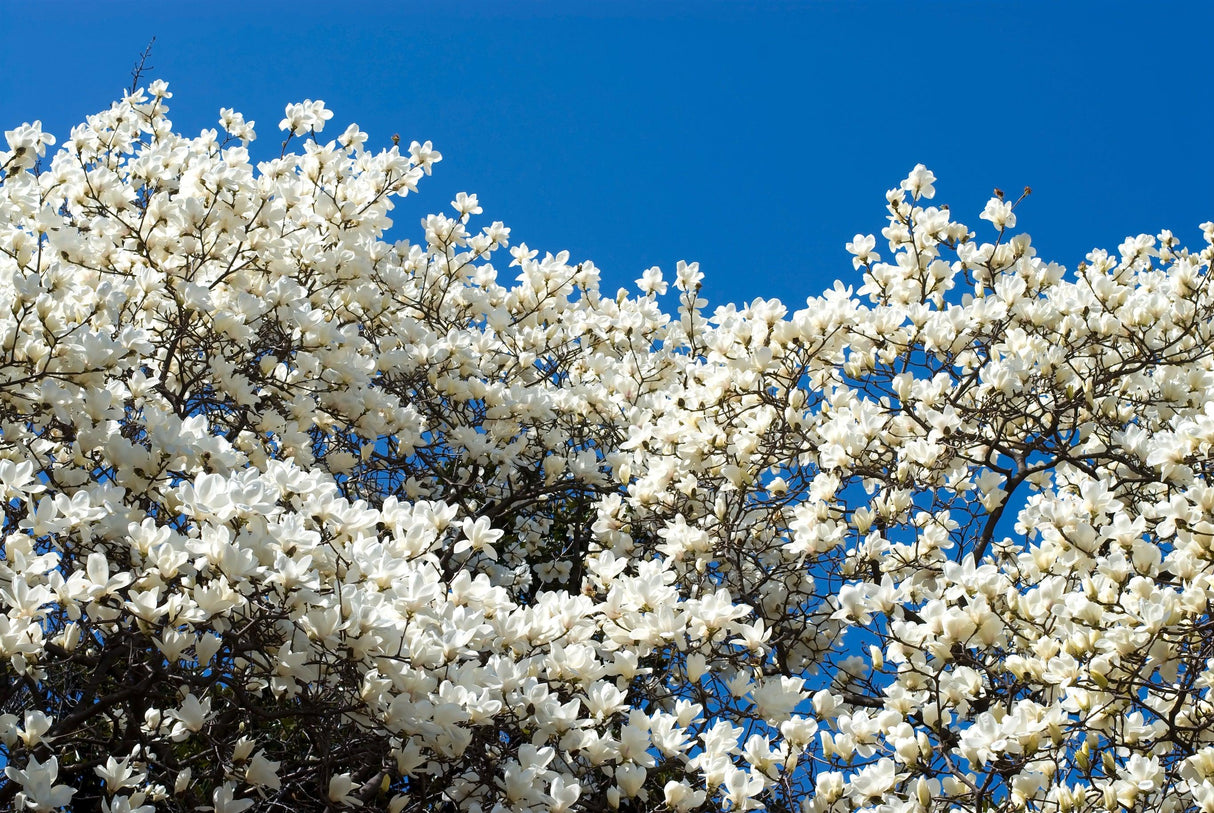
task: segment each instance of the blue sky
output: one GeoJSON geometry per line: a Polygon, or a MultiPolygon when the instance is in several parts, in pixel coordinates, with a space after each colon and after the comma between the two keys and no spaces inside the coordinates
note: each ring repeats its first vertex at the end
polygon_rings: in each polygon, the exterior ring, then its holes
{"type": "Polygon", "coordinates": [[[776,296],[795,307],[839,279],[855,281],[843,244],[856,232],[878,232],[884,224],[883,194],[920,161],[938,174],[937,199],[988,238],[977,215],[994,186],[1015,194],[1029,184],[1035,192],[1017,213],[1043,255],[1072,267],[1094,245],[1113,249],[1125,235],[1171,228],[1190,245],[1200,240],[1197,224],[1214,218],[1214,75],[1207,38],[1214,27],[1214,4],[1203,2],[829,2],[361,3],[350,13],[330,3],[0,2],[0,130],[37,117],[62,140],[72,124],[118,97],[142,48],[155,35],[150,75],[172,83],[174,123],[189,134],[215,125],[219,107],[231,105],[257,121],[261,148],[277,153],[277,124],[286,102],[322,98],[335,113],[330,130],[356,120],[382,146],[396,132],[406,141],[431,139],[445,157],[413,206],[402,209],[402,236],[413,236],[422,210],[440,210],[459,191],[478,192],[487,218],[505,220],[517,241],[595,261],[608,288],[629,284],[650,264],[672,272],[678,259],[700,260],[712,304],[776,296]]]}

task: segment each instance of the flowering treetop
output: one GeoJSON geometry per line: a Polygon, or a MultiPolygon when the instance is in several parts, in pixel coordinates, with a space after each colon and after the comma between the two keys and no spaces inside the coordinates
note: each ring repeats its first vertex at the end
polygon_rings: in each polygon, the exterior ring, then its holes
{"type": "Polygon", "coordinates": [[[373,152],[356,126],[324,142],[330,111],[313,100],[287,107],[281,156],[252,164],[253,123],[225,108],[218,129],[190,138],[172,132],[164,83],[152,83],[74,129],[59,151],[37,123],[10,130],[0,160],[0,481],[5,507],[0,572],[0,800],[42,812],[88,803],[108,811],[385,808],[394,811],[801,810],[1214,810],[1214,634],[1214,537],[1211,243],[1190,252],[1169,233],[1128,239],[1115,254],[1095,250],[1073,273],[1038,257],[1002,193],[988,203],[989,243],[933,205],[935,175],[920,165],[888,196],[888,226],[849,242],[859,288],[839,284],[794,313],[774,299],[707,311],[697,264],[644,271],[635,291],[603,292],[594,265],[513,244],[504,224],[472,225],[482,206],[473,194],[422,220],[419,241],[386,241],[394,199],[412,193],[441,157],[429,142],[373,152]]]}

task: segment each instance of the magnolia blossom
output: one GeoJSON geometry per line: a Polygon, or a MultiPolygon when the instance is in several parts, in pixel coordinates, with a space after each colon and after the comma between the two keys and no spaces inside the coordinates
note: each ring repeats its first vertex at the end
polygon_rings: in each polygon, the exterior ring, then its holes
{"type": "Polygon", "coordinates": [[[680,811],[1214,810],[1214,673],[1209,648],[1214,577],[1214,291],[1214,224],[1191,250],[1172,232],[1134,236],[1070,270],[1042,258],[1016,224],[1021,203],[995,194],[973,232],[934,199],[936,176],[921,164],[888,193],[885,226],[853,238],[840,282],[796,311],[770,298],[708,309],[697,262],[641,271],[634,291],[604,292],[594,264],[519,243],[466,192],[407,236],[390,214],[443,159],[430,141],[381,148],[354,124],[323,140],[332,112],[316,100],[285,107],[285,145],[261,148],[253,122],[224,107],[217,129],[186,138],[168,120],[169,87],[158,81],[89,118],[60,143],[37,124],[11,124],[0,159],[0,669],[9,692],[0,711],[0,807],[17,810],[220,811],[322,807],[398,811],[680,811]]]}
{"type": "Polygon", "coordinates": [[[58,759],[53,756],[41,764],[35,756],[30,756],[24,768],[20,770],[8,765],[5,769],[5,776],[22,789],[15,795],[19,806],[42,813],[60,809],[71,802],[76,790],[65,784],[55,784],[59,774],[58,759]]]}

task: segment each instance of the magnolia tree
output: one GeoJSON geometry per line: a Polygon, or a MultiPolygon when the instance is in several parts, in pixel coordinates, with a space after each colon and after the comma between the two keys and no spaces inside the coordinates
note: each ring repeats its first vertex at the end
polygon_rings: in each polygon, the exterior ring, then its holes
{"type": "Polygon", "coordinates": [[[793,314],[774,299],[707,311],[696,264],[679,264],[671,285],[655,267],[631,291],[603,292],[595,266],[513,245],[503,224],[474,225],[477,197],[459,194],[452,215],[425,217],[420,241],[385,241],[391,209],[441,158],[428,143],[371,152],[354,125],[332,142],[320,137],[331,114],[317,101],[287,106],[281,156],[252,164],[253,124],[231,110],[195,139],[174,134],[159,81],[90,118],[56,151],[37,123],[10,130],[0,160],[0,483],[4,504],[0,594],[0,806],[16,810],[195,811],[386,809],[392,811],[800,811],[1214,811],[1214,361],[1211,223],[1200,251],[1184,250],[1170,233],[1128,239],[1115,255],[1096,250],[1073,272],[1038,258],[1001,193],[985,207],[987,242],[930,201],[935,177],[920,165],[888,196],[888,226],[851,242],[858,290],[840,284],[793,314]]]}

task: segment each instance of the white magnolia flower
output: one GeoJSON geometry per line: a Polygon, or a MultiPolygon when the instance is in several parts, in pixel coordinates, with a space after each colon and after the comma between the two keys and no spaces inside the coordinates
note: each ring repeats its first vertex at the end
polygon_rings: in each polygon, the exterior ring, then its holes
{"type": "Polygon", "coordinates": [[[57,757],[53,756],[42,763],[31,755],[23,768],[19,769],[11,765],[5,767],[5,775],[11,780],[21,786],[20,797],[26,806],[39,813],[55,810],[69,804],[76,790],[67,785],[55,783],[59,773],[59,765],[57,757]]]}
{"type": "Polygon", "coordinates": [[[249,809],[271,794],[350,807],[571,810],[634,803],[677,810],[791,808],[817,813],[972,806],[976,786],[995,807],[1210,806],[1208,612],[1214,578],[1214,490],[1209,486],[1214,404],[1214,225],[1191,250],[1169,232],[1135,236],[1069,270],[1040,256],[1000,193],[981,214],[1004,234],[986,243],[931,200],[936,176],[920,164],[889,194],[882,258],[874,229],[847,243],[855,274],[794,311],[771,298],[707,309],[699,265],[678,262],[670,313],[660,269],[641,271],[637,293],[604,289],[594,263],[516,244],[503,223],[473,224],[484,208],[474,193],[456,195],[454,216],[426,215],[413,239],[385,239],[398,198],[413,194],[442,157],[428,141],[374,151],[356,124],[322,144],[328,108],[312,100],[286,107],[281,156],[253,162],[253,122],[224,107],[216,130],[180,136],[167,118],[168,86],[158,82],[85,121],[61,147],[35,123],[8,129],[0,163],[0,485],[7,517],[0,558],[0,666],[12,686],[33,686],[0,721],[12,805],[46,811],[69,804],[79,769],[106,783],[108,810],[249,809]]]}

